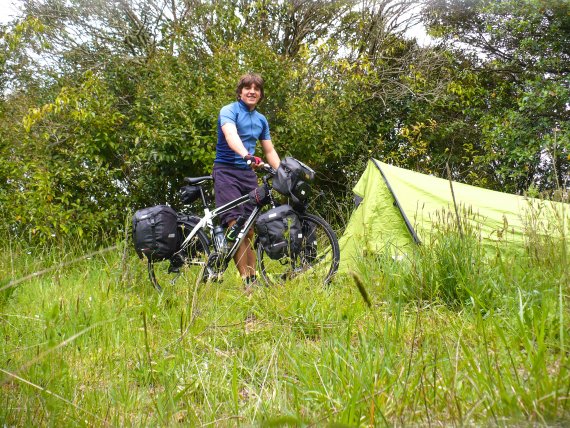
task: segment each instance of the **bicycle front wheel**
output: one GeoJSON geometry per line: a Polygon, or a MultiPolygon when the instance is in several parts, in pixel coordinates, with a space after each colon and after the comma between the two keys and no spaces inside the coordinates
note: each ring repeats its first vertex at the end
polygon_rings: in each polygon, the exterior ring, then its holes
{"type": "MultiPolygon", "coordinates": [[[[162,287],[168,283],[172,285],[181,278],[188,281],[202,281],[210,251],[209,241],[204,232],[200,229],[190,241],[187,246],[174,255],[171,259],[158,262],[148,261],[148,267],[149,277],[152,284],[159,292],[162,291],[162,287]]],[[[182,243],[193,229],[194,225],[184,221],[178,221],[178,232],[182,243]]]]}
{"type": "Polygon", "coordinates": [[[268,285],[276,285],[297,277],[305,278],[312,283],[328,284],[338,269],[340,254],[337,236],[329,224],[323,218],[310,214],[304,214],[299,216],[302,225],[303,237],[300,250],[297,254],[277,260],[271,259],[264,250],[262,244],[258,242],[257,253],[259,272],[264,282],[268,285]]]}

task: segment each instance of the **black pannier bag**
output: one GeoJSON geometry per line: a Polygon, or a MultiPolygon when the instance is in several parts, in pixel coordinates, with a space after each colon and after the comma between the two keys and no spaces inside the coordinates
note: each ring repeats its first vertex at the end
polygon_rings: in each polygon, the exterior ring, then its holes
{"type": "Polygon", "coordinates": [[[177,213],[171,207],[164,205],[153,206],[136,211],[133,217],[133,239],[136,252],[141,259],[144,256],[153,261],[160,261],[170,258],[175,252],[177,248],[179,238],[177,235],[177,213]]]}
{"type": "Polygon", "coordinates": [[[187,185],[182,187],[179,191],[180,197],[181,202],[186,205],[192,204],[195,201],[200,197],[200,186],[195,186],[187,185]]]}
{"type": "Polygon", "coordinates": [[[271,259],[277,260],[287,256],[291,256],[298,253],[300,249],[303,236],[299,217],[290,205],[282,205],[268,211],[260,216],[257,221],[255,227],[259,240],[264,250],[271,259]]]}
{"type": "Polygon", "coordinates": [[[303,163],[292,157],[286,157],[281,162],[272,183],[274,189],[278,192],[290,198],[294,205],[304,202],[308,198],[310,190],[309,182],[313,180],[316,172],[303,163]]]}

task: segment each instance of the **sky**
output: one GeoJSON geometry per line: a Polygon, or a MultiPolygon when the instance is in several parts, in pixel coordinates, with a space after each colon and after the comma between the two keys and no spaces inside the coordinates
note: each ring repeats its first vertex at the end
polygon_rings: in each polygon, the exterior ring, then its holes
{"type": "Polygon", "coordinates": [[[18,3],[17,0],[0,0],[0,24],[6,23],[11,20],[16,13],[18,9],[14,6],[18,3]]]}

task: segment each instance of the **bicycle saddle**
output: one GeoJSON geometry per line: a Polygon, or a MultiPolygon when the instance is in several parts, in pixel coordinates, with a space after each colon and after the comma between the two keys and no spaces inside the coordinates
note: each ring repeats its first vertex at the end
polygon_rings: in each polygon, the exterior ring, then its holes
{"type": "Polygon", "coordinates": [[[191,185],[197,185],[209,180],[213,180],[213,177],[211,176],[204,176],[200,177],[185,177],[183,181],[191,185]]]}

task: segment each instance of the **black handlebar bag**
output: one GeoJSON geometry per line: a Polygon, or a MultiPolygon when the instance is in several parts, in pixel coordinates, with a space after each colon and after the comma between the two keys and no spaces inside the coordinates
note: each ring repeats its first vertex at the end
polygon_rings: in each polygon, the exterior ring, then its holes
{"type": "Polygon", "coordinates": [[[133,240],[136,252],[141,259],[145,256],[150,260],[155,261],[161,261],[169,258],[174,254],[177,249],[178,244],[177,227],[177,214],[175,210],[168,206],[164,205],[153,206],[136,211],[132,219],[133,225],[133,240]]]}
{"type": "Polygon", "coordinates": [[[292,157],[286,157],[281,162],[273,179],[272,186],[278,192],[288,197],[295,206],[300,204],[306,200],[310,194],[310,188],[309,183],[314,180],[315,175],[315,171],[300,161],[292,157]]]}
{"type": "Polygon", "coordinates": [[[303,237],[301,223],[297,214],[290,205],[282,205],[268,211],[260,216],[257,221],[255,227],[260,243],[267,254],[271,259],[278,260],[284,257],[291,256],[298,253],[300,249],[303,237]]]}

